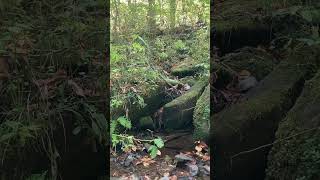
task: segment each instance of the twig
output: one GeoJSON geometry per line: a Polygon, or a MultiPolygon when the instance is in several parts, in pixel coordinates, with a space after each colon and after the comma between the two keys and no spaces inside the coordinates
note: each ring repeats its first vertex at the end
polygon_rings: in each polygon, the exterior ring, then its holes
{"type": "Polygon", "coordinates": [[[288,137],[277,140],[272,143],[266,144],[250,150],[240,152],[230,157],[231,161],[232,161],[232,159],[241,155],[249,153],[265,148],[273,145],[278,143],[292,138],[306,133],[314,130],[320,130],[320,126],[315,128],[314,128],[303,131],[297,134],[291,135],[293,136],[288,136],[288,137]]]}

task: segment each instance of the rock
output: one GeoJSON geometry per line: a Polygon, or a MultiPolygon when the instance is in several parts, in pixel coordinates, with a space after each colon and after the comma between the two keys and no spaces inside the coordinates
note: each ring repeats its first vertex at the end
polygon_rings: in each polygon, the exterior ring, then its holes
{"type": "Polygon", "coordinates": [[[126,167],[130,166],[134,159],[134,156],[131,154],[129,154],[125,160],[124,162],[124,166],[126,167]]]}
{"type": "Polygon", "coordinates": [[[196,160],[191,157],[185,154],[179,153],[181,154],[175,155],[175,160],[178,162],[193,161],[194,161],[196,160]]]}
{"type": "Polygon", "coordinates": [[[293,106],[295,101],[300,93],[305,79],[312,73],[314,67],[320,63],[320,48],[315,46],[306,46],[297,50],[284,60],[264,79],[254,88],[247,92],[244,98],[240,102],[229,107],[218,113],[211,116],[211,138],[213,157],[213,174],[215,179],[263,179],[265,171],[268,152],[271,147],[268,147],[242,155],[234,156],[239,153],[245,151],[267,144],[272,143],[274,139],[274,133],[278,126],[279,121],[284,117],[289,109],[293,106]],[[230,161],[232,157],[232,169],[230,161]]]}
{"type": "Polygon", "coordinates": [[[242,80],[239,80],[238,88],[240,91],[241,92],[245,92],[256,86],[258,83],[258,82],[255,77],[251,76],[248,77],[242,80]]]}
{"type": "Polygon", "coordinates": [[[180,180],[193,180],[193,178],[188,176],[181,176],[176,179],[180,180]]]}
{"type": "Polygon", "coordinates": [[[199,166],[201,172],[206,175],[210,175],[210,166],[206,165],[202,166],[199,166]]]}
{"type": "Polygon", "coordinates": [[[152,117],[150,116],[146,116],[144,117],[143,117],[139,119],[139,128],[142,129],[153,129],[154,126],[152,117]]]}
{"type": "Polygon", "coordinates": [[[269,53],[264,50],[258,48],[248,47],[244,47],[240,49],[239,49],[232,53],[230,53],[222,57],[220,60],[226,66],[236,72],[244,71],[245,70],[250,72],[250,74],[260,81],[270,73],[278,63],[274,57],[269,53]]]}
{"type": "Polygon", "coordinates": [[[115,177],[110,177],[110,180],[123,180],[121,178],[115,177]]]}
{"type": "Polygon", "coordinates": [[[198,99],[202,93],[205,87],[208,83],[208,79],[203,79],[199,81],[192,88],[184,94],[163,106],[163,116],[164,126],[166,130],[179,129],[180,129],[184,128],[192,123],[193,111],[194,108],[198,99]]]}
{"type": "Polygon", "coordinates": [[[188,58],[180,62],[171,68],[171,74],[175,76],[181,77],[190,76],[194,75],[201,70],[203,70],[203,67],[199,66],[196,66],[200,63],[190,58],[188,58]]]}
{"type": "Polygon", "coordinates": [[[186,165],[189,172],[191,176],[195,176],[199,173],[199,169],[198,166],[193,164],[187,163],[186,165]]]}
{"type": "Polygon", "coordinates": [[[209,133],[210,127],[210,85],[208,85],[198,100],[195,107],[193,115],[193,123],[194,127],[193,138],[196,140],[208,140],[209,133]]]}
{"type": "MultiPolygon", "coordinates": [[[[216,23],[214,25],[216,31],[214,39],[215,39],[215,46],[217,46],[223,54],[230,52],[244,46],[242,45],[254,46],[267,42],[271,39],[270,34],[270,25],[261,18],[261,11],[257,11],[257,9],[263,9],[263,5],[257,1],[249,0],[230,0],[219,3],[215,3],[215,15],[211,20],[216,23]]],[[[214,29],[211,30],[214,31],[214,29]]]]}
{"type": "Polygon", "coordinates": [[[171,179],[167,176],[163,176],[165,177],[160,178],[160,180],[169,180],[171,179]]]}
{"type": "Polygon", "coordinates": [[[266,171],[266,180],[279,179],[320,179],[320,134],[319,130],[320,120],[320,72],[318,72],[316,76],[307,82],[300,96],[291,110],[287,114],[286,118],[282,120],[276,133],[276,141],[279,143],[274,144],[269,154],[268,161],[268,167],[266,171]]]}
{"type": "Polygon", "coordinates": [[[313,24],[319,24],[320,22],[320,8],[316,6],[316,2],[319,2],[317,1],[310,1],[307,6],[293,6],[286,8],[282,8],[277,10],[272,13],[272,16],[269,16],[265,19],[271,22],[272,22],[273,26],[272,31],[279,37],[284,35],[288,37],[307,37],[311,35],[312,35],[312,31],[310,31],[312,23],[313,24]]]}
{"type": "Polygon", "coordinates": [[[128,178],[131,180],[140,180],[142,178],[139,178],[139,176],[135,174],[133,174],[128,178]]]}
{"type": "Polygon", "coordinates": [[[184,77],[178,80],[183,84],[187,84],[191,86],[191,87],[197,83],[197,79],[195,77],[191,76],[188,76],[184,77]]]}

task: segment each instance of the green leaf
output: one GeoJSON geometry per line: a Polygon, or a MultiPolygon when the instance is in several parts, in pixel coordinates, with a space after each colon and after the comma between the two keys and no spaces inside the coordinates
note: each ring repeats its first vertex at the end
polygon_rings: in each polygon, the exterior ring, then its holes
{"type": "Polygon", "coordinates": [[[157,146],[153,145],[151,145],[148,150],[149,153],[152,159],[156,157],[157,155],[158,150],[157,146]]]}
{"type": "Polygon", "coordinates": [[[160,138],[156,138],[158,139],[154,139],[154,143],[158,148],[162,148],[164,145],[164,143],[162,139],[160,138]]]}
{"type": "Polygon", "coordinates": [[[118,121],[114,120],[112,120],[110,124],[110,134],[114,134],[118,123],[118,121]]]}
{"type": "Polygon", "coordinates": [[[122,126],[128,129],[131,129],[132,127],[131,121],[126,118],[122,116],[123,117],[119,117],[117,120],[122,126]]]}

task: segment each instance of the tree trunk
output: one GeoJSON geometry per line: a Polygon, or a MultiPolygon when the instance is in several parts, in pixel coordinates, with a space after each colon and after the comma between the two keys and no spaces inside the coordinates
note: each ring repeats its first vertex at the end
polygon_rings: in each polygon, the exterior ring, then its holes
{"type": "Polygon", "coordinates": [[[156,22],[155,15],[156,17],[155,6],[155,0],[148,0],[149,5],[148,12],[148,28],[150,33],[154,32],[154,31],[156,27],[156,22]]]}
{"type": "Polygon", "coordinates": [[[175,27],[176,21],[176,0],[170,0],[170,27],[171,29],[175,27]]]}

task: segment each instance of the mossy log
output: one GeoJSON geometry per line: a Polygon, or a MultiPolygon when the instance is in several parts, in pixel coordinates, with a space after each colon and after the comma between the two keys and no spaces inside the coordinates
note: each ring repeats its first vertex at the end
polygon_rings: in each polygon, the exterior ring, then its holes
{"type": "Polygon", "coordinates": [[[271,148],[264,148],[248,153],[237,155],[242,152],[273,142],[275,131],[280,120],[284,117],[286,113],[293,105],[301,90],[305,79],[309,76],[313,69],[315,64],[319,63],[319,48],[305,47],[295,52],[279,64],[257,87],[250,90],[242,101],[218,113],[211,117],[211,139],[210,141],[213,145],[214,156],[213,173],[215,179],[262,179],[264,176],[268,151],[271,148]]]}
{"type": "Polygon", "coordinates": [[[276,135],[276,141],[269,154],[268,163],[268,167],[266,173],[267,175],[266,180],[281,179],[320,179],[320,133],[319,129],[320,123],[320,72],[318,72],[316,76],[311,80],[307,82],[302,94],[297,101],[295,105],[289,112],[285,119],[280,122],[276,135]]]}
{"type": "MultiPolygon", "coordinates": [[[[132,104],[128,107],[129,111],[129,119],[135,123],[133,124],[139,126],[139,118],[146,116],[152,115],[154,112],[168,102],[173,99],[167,95],[165,87],[166,87],[165,82],[160,82],[156,87],[152,88],[145,88],[149,91],[142,96],[146,105],[145,107],[141,107],[136,103],[137,104],[132,104]]],[[[125,115],[125,111],[122,107],[114,109],[111,109],[111,118],[114,119],[118,118],[119,116],[123,116],[125,115]]]]}
{"type": "Polygon", "coordinates": [[[196,140],[208,140],[209,133],[210,127],[210,85],[208,85],[198,100],[195,107],[193,115],[193,123],[194,127],[193,138],[196,140]]]}
{"type": "Polygon", "coordinates": [[[206,80],[202,79],[193,86],[189,91],[163,106],[163,119],[165,127],[165,129],[169,130],[176,129],[180,129],[184,128],[188,125],[190,125],[192,121],[193,113],[196,103],[198,99],[201,95],[207,84],[208,84],[208,80],[206,80]]]}
{"type": "Polygon", "coordinates": [[[190,58],[188,58],[184,60],[180,62],[171,68],[171,74],[175,76],[182,77],[195,75],[198,72],[204,69],[200,66],[196,66],[200,63],[190,58]]]}

